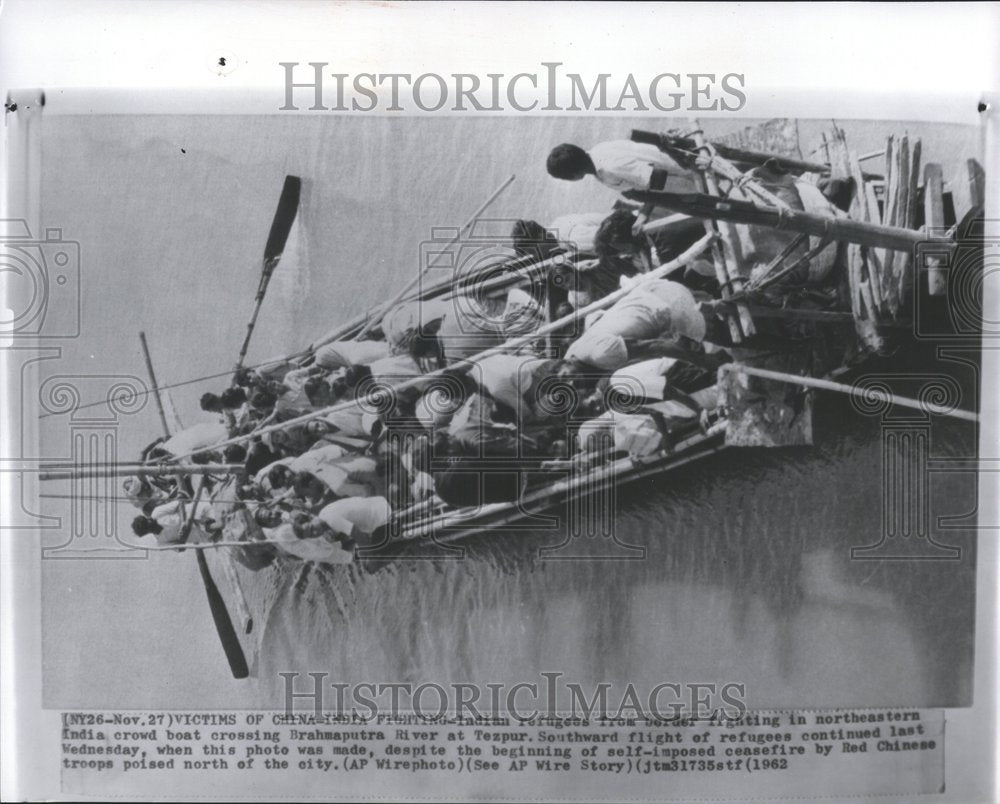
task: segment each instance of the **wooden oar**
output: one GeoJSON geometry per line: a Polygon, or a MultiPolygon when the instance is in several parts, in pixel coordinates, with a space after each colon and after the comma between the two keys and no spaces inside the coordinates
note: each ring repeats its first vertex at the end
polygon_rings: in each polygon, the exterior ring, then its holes
{"type": "Polygon", "coordinates": [[[145,333],[140,330],[139,337],[154,396],[162,426],[165,434],[169,438],[170,436],[170,429],[168,425],[164,408],[152,363],[147,341],[145,333]]]}
{"type": "MultiPolygon", "coordinates": [[[[210,572],[203,551],[196,551],[200,575],[205,589],[216,630],[234,677],[240,679],[248,677],[249,673],[247,662],[224,600],[210,572]]],[[[165,434],[169,438],[171,433],[159,399],[159,388],[156,381],[144,333],[141,338],[152,388],[157,398],[161,419],[165,434]]],[[[175,474],[186,474],[205,473],[218,468],[231,469],[227,466],[204,465],[196,467],[169,467],[161,465],[147,470],[146,474],[166,474],[167,468],[173,468],[175,474]]],[[[204,479],[201,477],[192,510],[183,526],[181,537],[185,541],[192,527],[204,486],[204,479]]],[[[298,202],[298,193],[296,188],[295,206],[298,202]]],[[[272,237],[274,234],[274,225],[272,225],[272,237]]],[[[271,247],[270,237],[267,245],[271,247]]],[[[289,185],[286,178],[286,190],[289,185]]]]}
{"type": "MultiPolygon", "coordinates": [[[[247,661],[224,599],[212,576],[203,550],[195,550],[200,574],[206,593],[215,627],[234,678],[243,679],[249,676],[247,661]]],[[[186,541],[194,522],[204,485],[200,483],[190,512],[185,522],[181,541],[186,541]]]]}
{"type": "Polygon", "coordinates": [[[301,191],[301,180],[298,176],[287,175],[285,180],[263,255],[261,274],[253,312],[247,327],[247,331],[236,364],[236,372],[242,368],[260,309],[263,302],[270,279],[281,257],[298,210],[301,191]]]}

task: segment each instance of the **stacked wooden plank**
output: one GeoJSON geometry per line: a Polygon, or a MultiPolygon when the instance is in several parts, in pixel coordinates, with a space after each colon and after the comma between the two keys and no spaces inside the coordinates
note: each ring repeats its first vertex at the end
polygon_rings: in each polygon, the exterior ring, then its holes
{"type": "MultiPolygon", "coordinates": [[[[924,229],[928,234],[936,235],[945,233],[942,167],[935,163],[928,163],[924,170],[924,229]]],[[[940,258],[932,257],[928,259],[927,269],[928,293],[932,296],[942,296],[946,294],[947,274],[940,258]]]]}
{"type": "MultiPolygon", "coordinates": [[[[737,227],[733,223],[705,219],[706,233],[718,235],[718,240],[713,243],[713,259],[723,298],[739,294],[743,289],[747,276],[747,272],[742,263],[742,251],[737,227]]],[[[736,315],[727,317],[727,322],[734,342],[739,343],[746,337],[755,334],[755,327],[745,304],[736,303],[736,315]]],[[[712,169],[706,169],[700,174],[704,192],[716,198],[720,197],[721,193],[718,181],[712,169]]],[[[700,130],[694,134],[695,143],[707,157],[711,152],[707,149],[705,138],[700,130]]]]}
{"type": "MultiPolygon", "coordinates": [[[[880,316],[878,276],[870,270],[867,255],[871,250],[852,242],[847,244],[847,280],[851,309],[854,318],[856,331],[863,344],[872,351],[881,352],[884,348],[884,341],[878,330],[880,316]]],[[[873,186],[864,181],[856,154],[848,150],[843,130],[835,128],[831,137],[823,139],[831,162],[831,179],[854,179],[854,192],[849,212],[851,219],[863,222],[881,224],[881,218],[873,186]]]]}
{"type": "MultiPolygon", "coordinates": [[[[884,202],[881,218],[882,225],[911,229],[915,228],[921,144],[919,139],[911,146],[908,136],[904,135],[897,140],[892,136],[888,137],[886,147],[886,170],[884,202]]],[[[913,287],[913,253],[874,248],[872,256],[874,260],[873,271],[877,276],[880,293],[879,306],[893,320],[899,319],[913,287]]]]}
{"type": "MultiPolygon", "coordinates": [[[[836,129],[828,141],[834,177],[850,177],[855,187],[850,213],[852,219],[877,225],[911,230],[915,228],[917,219],[921,147],[920,139],[912,143],[907,135],[887,137],[885,153],[885,178],[881,188],[882,203],[880,207],[875,183],[867,181],[861,169],[857,153],[849,150],[842,130],[836,129]]],[[[866,247],[850,242],[847,252],[847,269],[851,303],[859,336],[869,348],[879,351],[883,344],[877,325],[899,323],[908,317],[910,300],[915,286],[912,250],[899,250],[882,247],[866,247]]],[[[940,169],[930,165],[930,179],[939,188],[940,169]]]]}

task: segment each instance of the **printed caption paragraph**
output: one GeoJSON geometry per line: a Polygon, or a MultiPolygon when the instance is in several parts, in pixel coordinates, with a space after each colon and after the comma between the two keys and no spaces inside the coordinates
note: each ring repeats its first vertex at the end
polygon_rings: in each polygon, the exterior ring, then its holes
{"type": "Polygon", "coordinates": [[[779,783],[785,795],[807,795],[821,780],[829,795],[870,794],[873,780],[885,779],[884,793],[929,793],[941,791],[944,778],[944,716],[940,711],[885,710],[750,713],[732,721],[722,718],[664,721],[537,717],[524,723],[510,718],[427,718],[414,715],[381,716],[368,720],[350,716],[267,713],[62,713],[62,787],[68,792],[82,792],[116,778],[122,791],[181,775],[193,786],[199,777],[216,782],[233,774],[251,774],[265,783],[313,776],[306,789],[315,794],[362,790],[383,778],[405,776],[434,785],[447,781],[451,790],[481,790],[523,781],[527,790],[556,783],[593,791],[607,789],[654,790],[667,779],[679,798],[690,792],[741,790],[741,797],[779,783]]]}

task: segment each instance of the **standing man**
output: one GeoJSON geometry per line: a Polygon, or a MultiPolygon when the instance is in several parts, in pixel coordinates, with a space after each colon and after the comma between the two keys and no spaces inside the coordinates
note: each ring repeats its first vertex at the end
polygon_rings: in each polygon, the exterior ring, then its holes
{"type": "Polygon", "coordinates": [[[578,181],[591,174],[604,185],[620,193],[635,190],[650,190],[654,171],[664,171],[666,175],[665,189],[677,192],[689,192],[697,189],[695,176],[654,145],[623,140],[616,140],[597,144],[587,151],[575,145],[563,143],[555,147],[550,153],[547,160],[547,172],[555,178],[571,181],[578,181]]]}

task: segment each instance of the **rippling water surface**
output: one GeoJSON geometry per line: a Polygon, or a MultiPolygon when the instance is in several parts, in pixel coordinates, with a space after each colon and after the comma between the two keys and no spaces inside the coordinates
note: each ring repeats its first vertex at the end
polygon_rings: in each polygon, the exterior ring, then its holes
{"type": "MultiPolygon", "coordinates": [[[[489,532],[467,541],[463,559],[399,561],[369,570],[311,568],[289,562],[259,578],[254,586],[260,620],[258,673],[265,695],[281,701],[280,671],[325,671],[335,681],[542,683],[541,671],[562,672],[564,681],[593,685],[603,681],[647,691],[660,682],[744,683],[750,706],[939,705],[968,701],[974,573],[970,538],[957,539],[966,550],[963,562],[851,561],[849,549],[876,543],[882,531],[881,434],[877,427],[852,421],[821,434],[818,449],[728,450],[668,475],[642,480],[619,492],[614,527],[622,540],[646,548],[645,560],[564,561],[539,555],[539,548],[561,540],[550,532],[489,532]]],[[[963,513],[973,510],[974,489],[967,475],[935,484],[933,511],[963,513]]],[[[947,443],[938,455],[968,455],[974,432],[954,425],[938,436],[947,443]]],[[[823,413],[850,415],[842,405],[822,405],[823,413]]]]}

